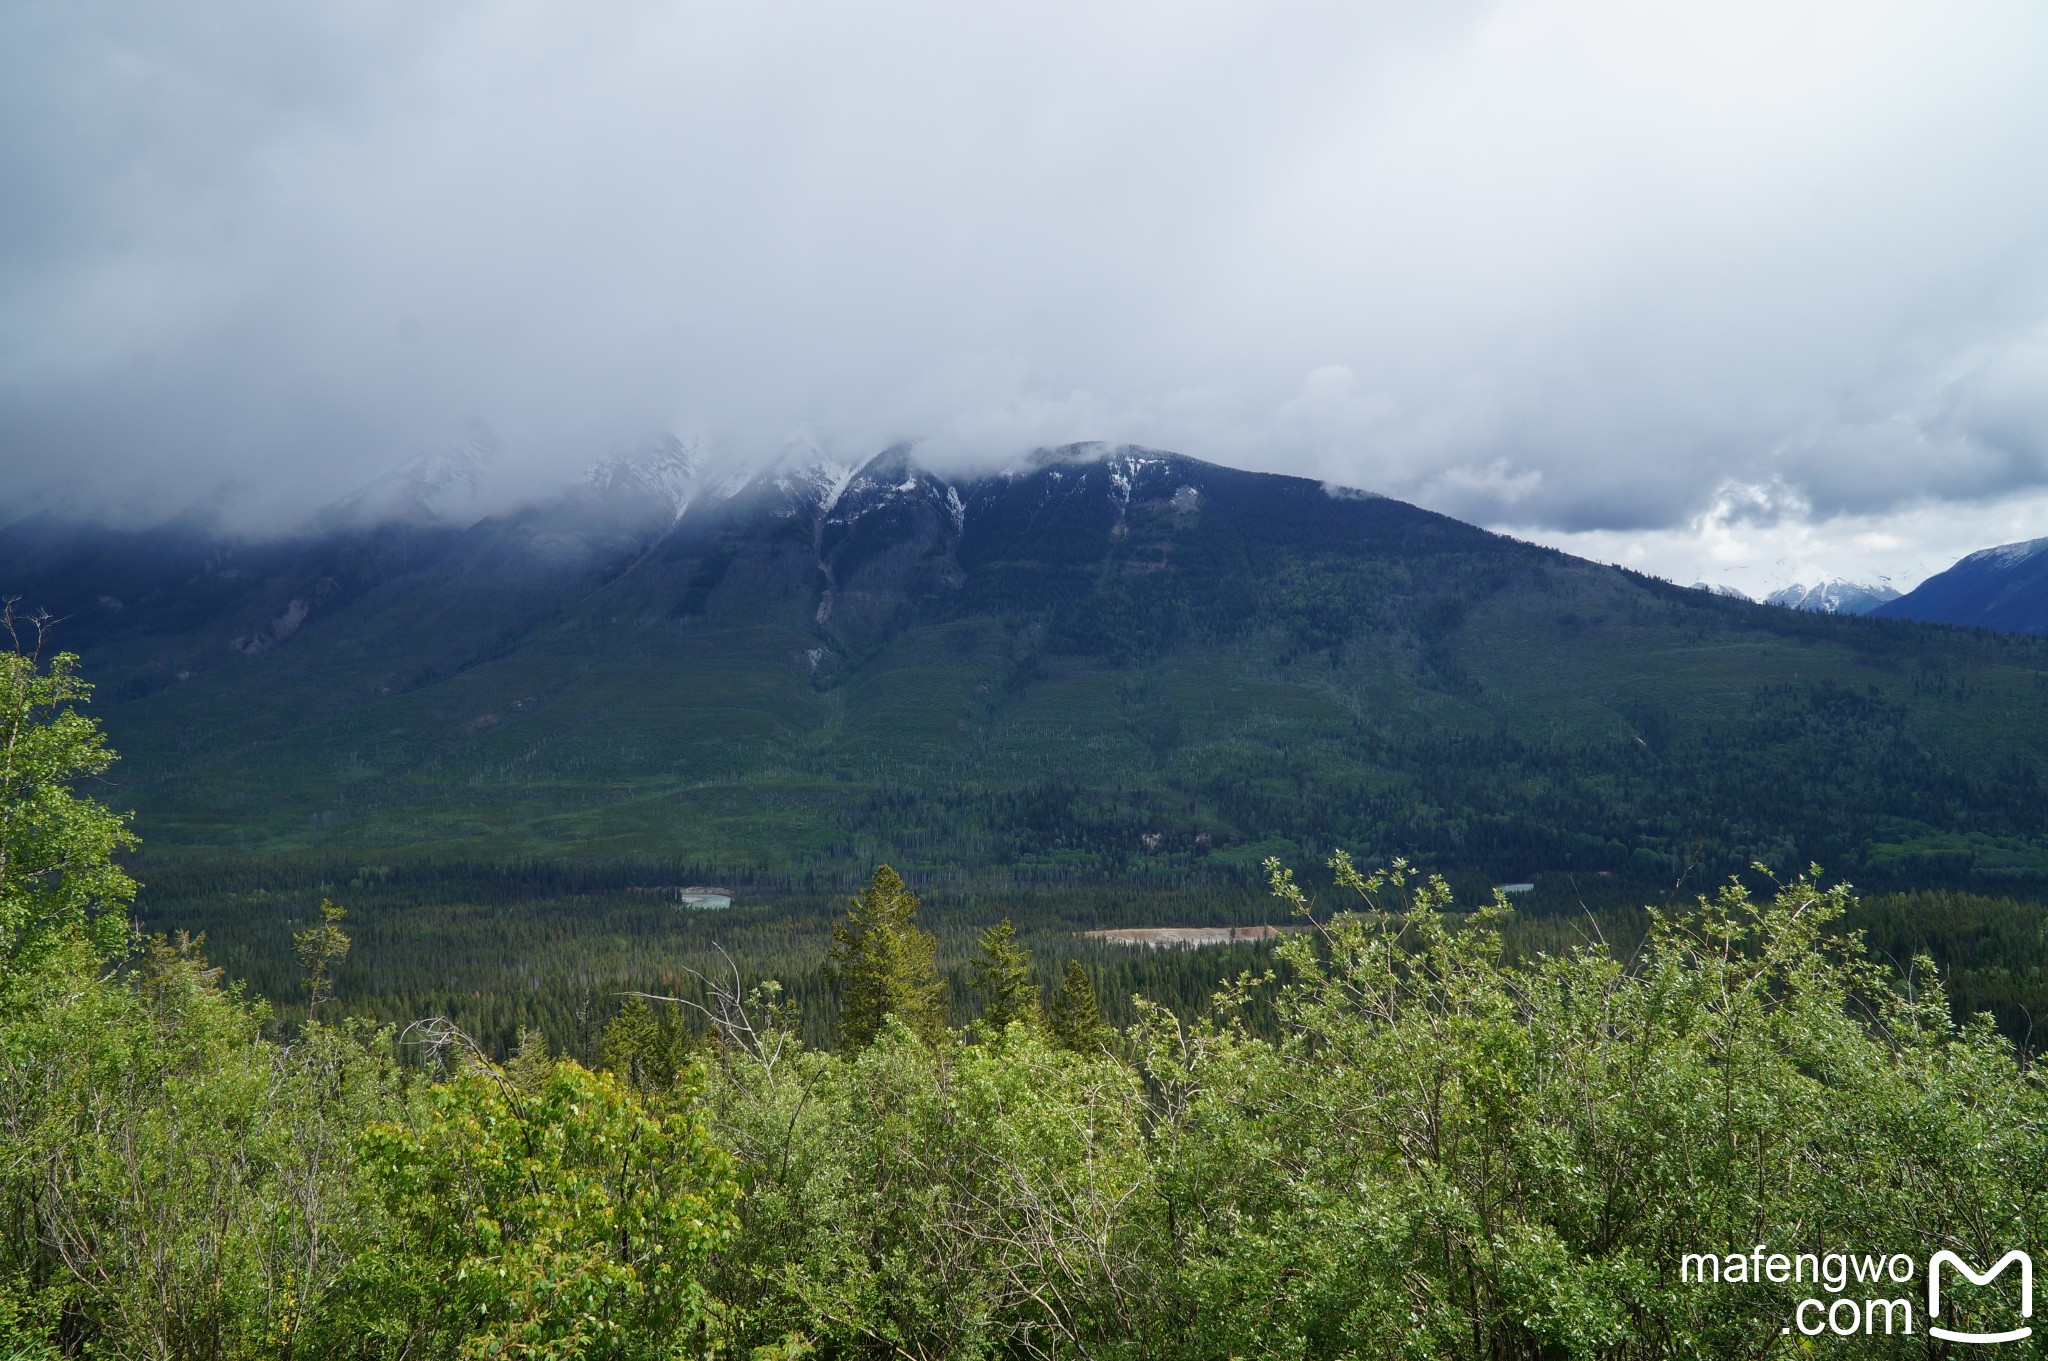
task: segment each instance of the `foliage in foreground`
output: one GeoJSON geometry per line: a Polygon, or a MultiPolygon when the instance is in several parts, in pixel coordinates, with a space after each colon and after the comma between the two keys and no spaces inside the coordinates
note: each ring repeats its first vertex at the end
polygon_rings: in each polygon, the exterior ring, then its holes
{"type": "Polygon", "coordinates": [[[663,1103],[643,1104],[619,1078],[530,1051],[503,1070],[471,1052],[454,1076],[423,1093],[404,1118],[371,1125],[359,1139],[366,1175],[390,1224],[385,1240],[360,1254],[335,1312],[343,1327],[329,1351],[374,1356],[668,1357],[702,1329],[704,1302],[695,1269],[730,1233],[735,1193],[727,1160],[686,1105],[688,1090],[663,1103]]]}
{"type": "Polygon", "coordinates": [[[44,667],[35,653],[22,651],[21,629],[31,629],[39,646],[44,620],[17,621],[12,601],[0,607],[0,626],[14,646],[0,650],[0,970],[10,974],[34,971],[51,955],[80,940],[104,956],[119,950],[127,930],[126,911],[137,887],[113,860],[114,854],[135,844],[125,819],[73,791],[73,783],[102,774],[114,760],[95,723],[77,711],[92,689],[77,677],[77,657],[59,653],[44,667]]]}
{"type": "MultiPolygon", "coordinates": [[[[2011,1246],[2037,1250],[2044,1191],[2042,1089],[1988,1022],[1955,1026],[1937,989],[1909,994],[1830,928],[1849,898],[1803,877],[1760,904],[1735,885],[1686,915],[1659,919],[1639,958],[1626,963],[1597,948],[1503,968],[1496,907],[1459,921],[1440,883],[1402,870],[1367,877],[1338,855],[1332,865],[1357,904],[1280,947],[1294,978],[1283,987],[1243,979],[1193,1025],[1153,1007],[1112,1052],[1063,1052],[1021,1023],[990,1044],[930,1046],[898,1025],[849,1060],[799,1050],[773,1013],[732,1005],[710,1090],[715,1124],[737,1155],[748,1187],[739,1239],[713,1266],[728,1335],[759,1342],[798,1331],[832,1354],[1363,1357],[1723,1357],[1792,1354],[1801,1339],[1780,1334],[1810,1286],[1681,1284],[1683,1253],[1881,1251],[1926,1256],[1946,1246],[1987,1261],[2011,1246]],[[1262,1039],[1241,1018],[1261,990],[1281,1016],[1282,1038],[1262,1039]]],[[[1917,1354],[1925,1335],[1857,1340],[1864,1354],[1917,1354]]],[[[1274,866],[1275,891],[1308,910],[1290,874],[1274,866]]]]}
{"type": "MultiPolygon", "coordinates": [[[[155,939],[132,951],[118,930],[132,886],[110,860],[123,841],[119,821],[68,786],[108,762],[64,656],[42,671],[32,659],[0,655],[0,1085],[0,1357],[671,1357],[707,1346],[698,1268],[730,1232],[736,1183],[692,1104],[686,1075],[661,1099],[642,1098],[621,1079],[534,1051],[504,1069],[464,1045],[440,1082],[400,1064],[391,1031],[310,1021],[286,1040],[271,1036],[269,1009],[224,985],[191,939],[155,939]]],[[[339,908],[323,903],[322,924],[299,937],[317,1006],[331,966],[350,949],[339,908]]],[[[457,1038],[429,1027],[442,1052],[457,1038]]]]}
{"type": "Polygon", "coordinates": [[[0,977],[0,1356],[42,1356],[44,1348],[113,1356],[248,1356],[289,1354],[304,1322],[379,1227],[359,1174],[355,1135],[396,1100],[385,1035],[309,1027],[288,1044],[262,1038],[266,1012],[222,985],[189,942],[157,940],[126,975],[109,978],[83,948],[46,954],[36,974],[0,977]]]}

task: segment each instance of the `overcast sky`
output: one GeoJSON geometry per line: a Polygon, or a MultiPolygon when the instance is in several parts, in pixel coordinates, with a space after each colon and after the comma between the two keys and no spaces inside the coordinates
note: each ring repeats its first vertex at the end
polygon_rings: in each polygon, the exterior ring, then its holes
{"type": "Polygon", "coordinates": [[[941,458],[993,460],[1068,439],[1127,440],[1370,488],[1610,561],[1757,590],[1822,573],[1913,581],[1983,544],[2048,534],[2048,5],[2015,3],[1546,3],[1034,4],[320,3],[82,3],[0,8],[0,498],[19,504],[53,487],[134,513],[172,510],[231,481],[264,515],[295,515],[483,422],[495,433],[504,484],[535,485],[660,430],[766,455],[801,431],[848,453],[918,437],[941,458]]]}

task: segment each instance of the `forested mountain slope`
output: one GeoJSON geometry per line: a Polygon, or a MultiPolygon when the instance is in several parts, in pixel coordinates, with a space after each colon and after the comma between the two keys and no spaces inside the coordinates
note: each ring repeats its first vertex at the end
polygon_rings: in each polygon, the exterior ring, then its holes
{"type": "Polygon", "coordinates": [[[595,479],[577,494],[463,529],[418,522],[342,525],[274,542],[233,542],[186,524],[125,533],[23,521],[0,533],[0,586],[61,616],[57,644],[81,652],[121,764],[105,797],[134,809],[151,853],[471,859],[659,857],[750,873],[885,860],[926,875],[1048,883],[1238,872],[1265,854],[1404,853],[1502,879],[1563,870],[1656,880],[1813,860],[1865,882],[2036,881],[2048,871],[2048,640],[1768,609],[1573,559],[1394,501],[1155,452],[1060,450],[1004,475],[948,481],[896,449],[859,468],[791,464],[734,486],[699,485],[687,462],[595,479]]]}
{"type": "Polygon", "coordinates": [[[2048,633],[2048,537],[1989,548],[1972,553],[1903,596],[1876,607],[1871,613],[1892,617],[1950,623],[2010,632],[2037,634],[2048,633]]]}

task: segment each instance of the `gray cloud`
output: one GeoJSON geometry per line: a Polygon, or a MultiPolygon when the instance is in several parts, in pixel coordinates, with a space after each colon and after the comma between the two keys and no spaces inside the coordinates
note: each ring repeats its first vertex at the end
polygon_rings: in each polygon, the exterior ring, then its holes
{"type": "Polygon", "coordinates": [[[998,459],[1040,442],[1122,438],[1374,488],[1477,520],[1562,536],[1857,519],[1998,503],[2048,486],[2048,12],[2037,6],[1727,5],[1686,12],[1616,3],[1037,6],[276,5],[15,5],[0,22],[0,461],[11,488],[63,484],[132,510],[166,508],[230,480],[264,513],[295,514],[483,421],[497,433],[507,485],[536,485],[656,430],[702,432],[727,449],[773,451],[800,427],[850,451],[913,436],[951,460],[998,459]]]}

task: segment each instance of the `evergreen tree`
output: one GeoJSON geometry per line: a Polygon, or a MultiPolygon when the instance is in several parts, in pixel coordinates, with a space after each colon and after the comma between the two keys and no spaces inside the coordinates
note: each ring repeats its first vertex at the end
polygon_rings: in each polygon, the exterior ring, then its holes
{"type": "Polygon", "coordinates": [[[885,864],[876,869],[870,887],[852,899],[845,919],[834,925],[828,972],[840,995],[840,1032],[845,1049],[857,1050],[871,1044],[886,1018],[892,1015],[932,1045],[945,1038],[946,987],[935,966],[936,938],[915,924],[919,901],[893,869],[885,864]]]}
{"type": "Polygon", "coordinates": [[[618,1013],[604,1028],[601,1044],[602,1065],[641,1093],[657,1094],[670,1092],[689,1068],[696,1045],[672,1006],[656,1011],[644,998],[629,996],[618,1013]]]}
{"type": "Polygon", "coordinates": [[[980,1023],[984,1033],[991,1038],[999,1036],[1010,1023],[1020,1022],[1034,1029],[1043,1024],[1043,1015],[1029,952],[1017,943],[1012,922],[1006,918],[982,934],[976,956],[970,963],[975,987],[985,1001],[980,1023]]]}
{"type": "Polygon", "coordinates": [[[316,1016],[318,1007],[333,995],[333,969],[347,954],[352,941],[339,925],[346,915],[346,909],[324,898],[320,906],[321,924],[294,933],[293,939],[298,959],[305,970],[309,1018],[316,1016]]]}
{"type": "Polygon", "coordinates": [[[1102,1017],[1092,984],[1086,970],[1078,959],[1069,959],[1064,979],[1053,1000],[1050,1019],[1050,1027],[1054,1040],[1060,1047],[1081,1053],[1092,1053],[1107,1044],[1112,1033],[1102,1017]]]}

